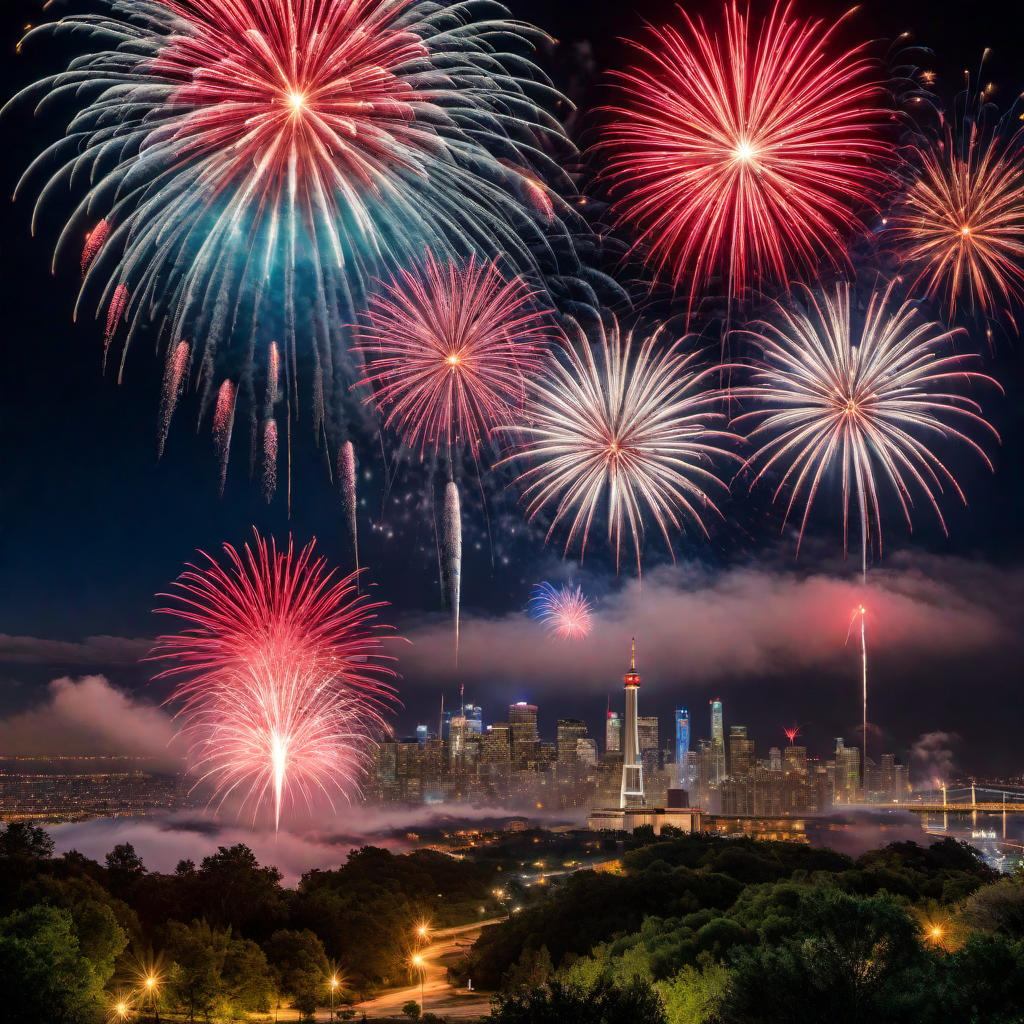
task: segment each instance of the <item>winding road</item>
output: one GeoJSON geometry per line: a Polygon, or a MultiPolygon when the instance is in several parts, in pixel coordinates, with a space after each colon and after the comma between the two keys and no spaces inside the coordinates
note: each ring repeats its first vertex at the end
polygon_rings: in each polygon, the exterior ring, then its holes
{"type": "MultiPolygon", "coordinates": [[[[490,994],[454,988],[447,980],[447,967],[466,953],[485,926],[499,923],[505,918],[493,918],[470,924],[436,931],[431,934],[429,944],[418,951],[424,959],[423,998],[423,1010],[456,1021],[475,1020],[488,1014],[490,1010],[490,994]]],[[[418,978],[415,984],[388,990],[371,999],[353,1006],[360,1021],[364,1012],[368,1020],[402,1017],[402,1006],[411,1001],[421,1002],[421,987],[418,978]]]]}

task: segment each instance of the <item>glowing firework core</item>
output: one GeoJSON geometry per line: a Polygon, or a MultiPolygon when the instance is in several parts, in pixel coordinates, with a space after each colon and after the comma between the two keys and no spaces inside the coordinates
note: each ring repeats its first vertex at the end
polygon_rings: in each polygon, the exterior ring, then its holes
{"type": "Polygon", "coordinates": [[[172,699],[180,701],[194,771],[200,781],[210,780],[220,803],[235,793],[255,818],[266,803],[278,828],[286,805],[300,797],[308,806],[318,797],[349,796],[359,785],[373,735],[386,729],[381,715],[394,696],[386,678],[394,675],[381,651],[380,627],[373,623],[378,604],[356,595],[354,574],[335,581],[321,558],[314,559],[312,543],[296,555],[291,544],[281,552],[257,535],[255,546],[238,551],[226,544],[227,568],[209,558],[206,567],[190,567],[175,583],[177,605],[161,610],[190,624],[181,634],[159,638],[152,657],[174,663],[159,675],[180,679],[172,699]]]}

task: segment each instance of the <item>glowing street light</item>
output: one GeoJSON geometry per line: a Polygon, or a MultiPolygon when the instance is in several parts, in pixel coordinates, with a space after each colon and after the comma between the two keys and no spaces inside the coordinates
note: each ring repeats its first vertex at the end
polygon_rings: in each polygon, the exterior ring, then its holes
{"type": "Polygon", "coordinates": [[[148,997],[155,1021],[159,1024],[159,1012],[157,998],[160,985],[160,977],[151,971],[145,977],[143,981],[143,987],[148,997]]]}
{"type": "Polygon", "coordinates": [[[331,1000],[330,1009],[330,1020],[334,1022],[335,1016],[335,1000],[337,991],[340,985],[340,981],[336,974],[329,979],[330,996],[331,1000]]]}
{"type": "Polygon", "coordinates": [[[425,974],[426,958],[418,953],[414,953],[411,958],[411,964],[419,971],[420,979],[420,1009],[421,1015],[425,1013],[425,998],[424,994],[425,974]]]}

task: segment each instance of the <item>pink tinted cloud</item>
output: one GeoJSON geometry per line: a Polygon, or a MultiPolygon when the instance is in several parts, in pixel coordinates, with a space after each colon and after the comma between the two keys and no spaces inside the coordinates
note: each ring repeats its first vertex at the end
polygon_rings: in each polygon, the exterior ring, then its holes
{"type": "MultiPolygon", "coordinates": [[[[504,821],[516,813],[506,807],[497,808],[435,805],[411,808],[358,806],[352,805],[311,821],[303,828],[297,826],[276,833],[271,829],[249,828],[208,811],[184,812],[147,818],[103,819],[54,826],[50,829],[58,853],[75,850],[99,862],[117,843],[132,843],[150,871],[172,872],[180,860],[199,862],[222,847],[243,843],[251,848],[261,863],[276,865],[283,873],[285,885],[293,885],[303,873],[313,868],[332,868],[344,863],[351,849],[370,844],[398,851],[415,848],[419,842],[405,837],[407,831],[486,820],[504,821]]],[[[532,820],[582,824],[582,812],[566,811],[554,816],[531,813],[532,820]]]]}
{"type": "MultiPolygon", "coordinates": [[[[892,568],[874,572],[865,588],[858,580],[747,568],[712,574],[686,566],[662,568],[639,581],[632,581],[597,605],[591,638],[577,642],[554,639],[521,611],[497,618],[463,616],[459,669],[469,677],[528,680],[539,688],[569,685],[598,693],[607,687],[609,672],[624,664],[631,635],[637,638],[641,671],[664,679],[727,682],[825,666],[845,658],[851,612],[862,602],[866,605],[872,650],[935,659],[1013,641],[1014,630],[1005,619],[997,595],[987,592],[984,571],[955,560],[932,560],[915,567],[894,562],[892,568]]],[[[452,669],[451,625],[439,621],[405,630],[413,646],[402,655],[402,672],[411,679],[435,677],[452,669]]],[[[1011,589],[1018,590],[1020,581],[1013,575],[1011,589]]]]}
{"type": "Polygon", "coordinates": [[[45,701],[34,708],[0,720],[0,754],[15,755],[112,755],[155,758],[158,766],[169,770],[181,765],[181,754],[174,739],[176,732],[172,718],[165,710],[114,687],[100,674],[75,679],[68,677],[57,678],[49,684],[45,701]]]}

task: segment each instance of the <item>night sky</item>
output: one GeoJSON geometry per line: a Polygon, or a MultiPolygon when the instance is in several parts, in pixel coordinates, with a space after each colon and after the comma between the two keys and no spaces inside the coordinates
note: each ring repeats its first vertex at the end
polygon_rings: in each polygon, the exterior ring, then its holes
{"type": "MultiPolygon", "coordinates": [[[[86,638],[150,638],[158,629],[153,600],[195,551],[245,541],[250,527],[303,542],[315,535],[332,562],[348,569],[350,557],[337,494],[309,432],[296,435],[291,516],[281,493],[267,506],[239,445],[221,499],[208,424],[197,434],[195,399],[183,402],[162,461],[156,459],[156,422],[161,366],[154,339],[139,338],[130,353],[123,386],[101,368],[102,328],[90,319],[71,323],[78,267],[49,268],[58,220],[44,214],[37,239],[29,236],[32,194],[16,203],[0,202],[2,363],[0,370],[0,714],[16,714],[47,699],[46,684],[55,677],[98,673],[155,701],[164,693],[147,685],[148,668],[134,663],[144,644],[86,638]]],[[[543,532],[524,526],[506,477],[487,485],[491,538],[479,513],[469,525],[462,582],[468,652],[458,673],[441,648],[448,629],[440,600],[432,522],[423,508],[424,473],[396,466],[384,519],[380,515],[384,470],[376,438],[362,446],[361,558],[401,631],[420,641],[407,666],[396,730],[404,734],[435,708],[442,688],[454,702],[460,680],[491,721],[511,699],[530,699],[542,705],[542,731],[552,735],[556,715],[580,715],[597,727],[609,692],[617,694],[630,633],[637,629],[645,682],[641,713],[660,713],[666,730],[673,704],[685,701],[695,714],[695,736],[707,735],[707,699],[722,695],[728,723],[747,723],[763,757],[787,724],[802,722],[811,750],[825,755],[835,735],[853,736],[859,717],[857,666],[840,610],[822,649],[800,656],[801,637],[820,624],[807,580],[854,580],[857,560],[842,561],[835,503],[821,502],[799,561],[766,496],[738,486],[709,542],[687,537],[677,569],[651,544],[646,592],[638,596],[627,572],[618,580],[598,550],[578,577],[606,611],[590,651],[557,648],[516,616],[538,579],[568,577],[574,569],[543,545],[543,532]],[[746,662],[732,657],[751,625],[743,615],[719,617],[720,662],[709,648],[709,626],[696,637],[686,619],[674,620],[673,592],[694,594],[695,607],[739,592],[752,602],[778,600],[777,619],[756,624],[759,651],[746,662]],[[488,665],[486,645],[473,640],[474,629],[530,650],[488,665]],[[643,624],[624,613],[641,602],[662,631],[645,665],[643,624]]],[[[1000,338],[987,366],[1007,390],[985,405],[1004,442],[994,453],[995,475],[964,451],[949,453],[971,507],[945,502],[949,540],[920,507],[912,538],[889,509],[887,543],[878,578],[923,604],[906,617],[877,623],[879,646],[872,663],[872,714],[889,748],[904,755],[922,733],[956,734],[930,744],[951,749],[955,769],[981,774],[1021,772],[1020,758],[1024,490],[1024,342],[1012,335],[1000,338]],[[957,602],[958,619],[940,615],[948,602],[957,602]],[[961,644],[950,632],[958,621],[968,635],[961,644]],[[923,609],[935,611],[932,643],[923,609]]],[[[994,47],[983,78],[996,83],[995,102],[1005,109],[1024,88],[1020,25],[1008,20],[1015,5],[874,1],[844,26],[843,42],[879,38],[875,53],[906,29],[936,54],[913,59],[939,73],[939,92],[951,95],[986,47],[994,47]]],[[[672,4],[647,0],[628,4],[513,1],[513,14],[544,26],[561,44],[540,62],[583,109],[573,128],[586,141],[587,109],[604,101],[603,70],[627,59],[619,37],[637,37],[644,22],[672,17],[672,4]]],[[[9,0],[0,12],[3,96],[61,64],[59,49],[38,43],[18,58],[13,50],[26,22],[42,20],[38,1],[9,0]]],[[[0,194],[9,197],[23,168],[55,133],[54,125],[38,126],[22,107],[0,120],[4,156],[0,194]]],[[[846,8],[829,0],[804,0],[797,9],[831,16],[846,8]]],[[[715,16],[718,4],[701,1],[687,9],[715,16]]],[[[86,2],[71,0],[54,11],[83,10],[86,2]]],[[[983,336],[961,343],[983,351],[983,336]]]]}

